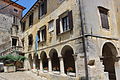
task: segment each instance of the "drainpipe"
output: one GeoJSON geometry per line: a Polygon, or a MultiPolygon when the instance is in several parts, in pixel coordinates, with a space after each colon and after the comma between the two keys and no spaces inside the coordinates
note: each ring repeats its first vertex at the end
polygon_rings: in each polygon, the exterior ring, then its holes
{"type": "Polygon", "coordinates": [[[83,2],[82,0],[78,0],[79,2],[79,8],[80,14],[81,28],[82,34],[83,38],[82,36],[83,46],[84,57],[85,69],[85,74],[86,80],[89,80],[88,71],[88,67],[87,62],[88,64],[87,59],[87,52],[86,45],[85,34],[84,29],[85,31],[85,20],[84,15],[85,15],[84,11],[84,7],[83,2]]]}

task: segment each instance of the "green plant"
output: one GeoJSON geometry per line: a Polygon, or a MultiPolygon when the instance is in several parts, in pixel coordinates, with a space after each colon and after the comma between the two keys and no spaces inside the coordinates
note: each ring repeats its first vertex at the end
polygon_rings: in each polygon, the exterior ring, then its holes
{"type": "Polygon", "coordinates": [[[3,65],[9,65],[14,64],[16,66],[18,62],[22,62],[27,58],[24,56],[18,55],[14,56],[14,55],[9,54],[5,56],[0,56],[0,60],[5,64],[3,65]]]}

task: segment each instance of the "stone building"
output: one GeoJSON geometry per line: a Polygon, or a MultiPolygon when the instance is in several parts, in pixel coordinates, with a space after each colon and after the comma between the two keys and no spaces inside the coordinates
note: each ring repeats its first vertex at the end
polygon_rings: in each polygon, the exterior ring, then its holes
{"type": "Polygon", "coordinates": [[[119,24],[119,6],[120,2],[119,0],[113,1],[115,0],[38,0],[21,20],[22,25],[21,28],[23,33],[22,36],[22,40],[24,48],[25,56],[29,58],[25,62],[25,69],[30,70],[36,73],[39,73],[39,75],[48,78],[48,80],[85,80],[85,78],[89,77],[89,80],[119,80],[120,65],[119,56],[120,58],[119,50],[120,46],[118,45],[120,44],[119,37],[120,39],[119,24]]]}
{"type": "Polygon", "coordinates": [[[22,6],[10,0],[0,0],[0,55],[2,55],[6,54],[10,52],[13,46],[19,46],[18,43],[19,43],[19,39],[18,35],[20,28],[19,30],[20,20],[22,17],[22,12],[25,8],[22,6]]]}

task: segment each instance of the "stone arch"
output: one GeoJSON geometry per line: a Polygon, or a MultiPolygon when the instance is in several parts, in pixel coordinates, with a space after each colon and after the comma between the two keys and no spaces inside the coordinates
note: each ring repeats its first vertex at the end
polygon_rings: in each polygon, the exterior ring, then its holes
{"type": "Polygon", "coordinates": [[[33,61],[31,53],[30,55],[29,53],[28,58],[30,66],[30,69],[33,69],[33,61]]]}
{"type": "Polygon", "coordinates": [[[33,35],[31,33],[28,37],[28,45],[32,46],[33,44],[33,35]]]}
{"type": "Polygon", "coordinates": [[[103,61],[104,69],[105,72],[109,72],[108,73],[109,80],[116,80],[116,76],[115,67],[115,62],[117,61],[117,57],[116,57],[118,54],[116,47],[114,46],[115,45],[110,42],[106,42],[103,46],[102,51],[103,60],[102,58],[103,61]]]}
{"type": "Polygon", "coordinates": [[[76,72],[75,68],[75,64],[74,55],[73,57],[74,52],[72,47],[68,45],[67,45],[63,47],[61,53],[61,54],[63,58],[64,64],[64,68],[66,74],[68,72],[71,71],[75,73],[76,72]]]}
{"type": "Polygon", "coordinates": [[[117,53],[119,53],[118,49],[115,47],[117,46],[114,42],[107,40],[103,42],[100,47],[100,54],[98,55],[102,56],[102,54],[103,46],[107,43],[111,43],[113,46],[114,44],[114,46],[116,49],[117,53]]]}
{"type": "Polygon", "coordinates": [[[57,49],[51,49],[49,53],[50,59],[51,57],[52,66],[52,70],[55,71],[60,71],[60,63],[57,51],[55,50],[57,49]]]}
{"type": "Polygon", "coordinates": [[[48,59],[45,51],[42,51],[40,55],[40,57],[42,61],[43,68],[44,70],[48,70],[48,59]]]}
{"type": "Polygon", "coordinates": [[[34,54],[35,66],[36,69],[40,69],[40,60],[38,54],[34,54]]]}

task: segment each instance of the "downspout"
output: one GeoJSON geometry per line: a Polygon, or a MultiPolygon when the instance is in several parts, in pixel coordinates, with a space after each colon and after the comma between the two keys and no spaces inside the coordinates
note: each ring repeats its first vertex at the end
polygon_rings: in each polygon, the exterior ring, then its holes
{"type": "Polygon", "coordinates": [[[82,0],[78,0],[79,2],[79,8],[80,14],[81,28],[82,34],[83,38],[82,36],[83,46],[84,57],[85,69],[85,74],[86,80],[89,80],[88,69],[88,67],[87,62],[88,64],[87,59],[87,52],[86,45],[85,34],[84,29],[85,31],[85,25],[84,14],[85,16],[84,12],[84,8],[83,1],[82,0]]]}

